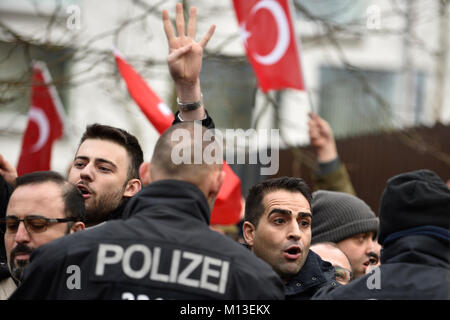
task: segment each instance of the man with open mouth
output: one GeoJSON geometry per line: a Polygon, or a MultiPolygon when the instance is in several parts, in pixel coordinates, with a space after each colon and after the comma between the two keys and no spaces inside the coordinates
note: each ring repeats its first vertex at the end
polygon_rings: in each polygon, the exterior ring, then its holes
{"type": "Polygon", "coordinates": [[[81,140],[68,175],[68,180],[77,186],[84,199],[86,208],[86,226],[90,227],[104,221],[121,218],[122,212],[127,200],[141,190],[141,182],[139,178],[139,167],[143,161],[143,153],[138,141],[134,136],[124,130],[110,126],[98,124],[93,124],[88,126],[81,140]]]}
{"type": "Polygon", "coordinates": [[[309,299],[320,289],[324,287],[331,289],[338,286],[335,277],[335,271],[331,264],[322,260],[318,255],[309,250],[311,239],[311,229],[312,213],[310,204],[311,198],[309,188],[302,179],[291,177],[281,177],[267,180],[251,188],[246,200],[245,217],[243,228],[244,239],[255,255],[269,263],[285,284],[285,299],[309,299]]]}

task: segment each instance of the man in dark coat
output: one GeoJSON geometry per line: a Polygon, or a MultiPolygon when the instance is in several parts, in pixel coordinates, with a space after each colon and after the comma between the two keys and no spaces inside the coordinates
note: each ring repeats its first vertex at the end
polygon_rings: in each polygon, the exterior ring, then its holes
{"type": "MultiPolygon", "coordinates": [[[[0,235],[0,299],[7,296],[7,291],[3,292],[4,282],[6,281],[10,281],[10,272],[7,263],[7,259],[4,240],[4,230],[1,230],[0,235]]],[[[10,196],[12,192],[12,186],[5,180],[0,173],[0,219],[5,217],[8,203],[10,196]]],[[[2,157],[0,154],[0,164],[2,161],[2,157]]]]}
{"type": "Polygon", "coordinates": [[[215,150],[216,155],[220,154],[220,144],[203,140],[206,129],[200,123],[186,122],[171,127],[158,139],[150,165],[151,183],[129,201],[124,214],[129,219],[110,221],[85,231],[74,237],[70,236],[39,248],[32,254],[31,263],[25,271],[23,282],[11,299],[247,299],[251,300],[266,299],[284,299],[283,286],[279,278],[270,266],[233,240],[209,228],[210,211],[224,178],[224,173],[221,169],[222,158],[207,159],[206,150],[215,150]],[[197,158],[198,147],[202,151],[200,164],[197,158]],[[185,157],[179,158],[180,149],[185,157]],[[201,133],[196,138],[196,131],[201,133]]]}
{"type": "Polygon", "coordinates": [[[250,190],[246,200],[245,215],[245,221],[243,227],[243,233],[246,243],[256,255],[270,264],[285,284],[285,299],[310,299],[321,287],[333,288],[338,286],[335,277],[335,270],[331,264],[322,260],[319,256],[309,249],[311,240],[311,196],[309,188],[302,179],[291,177],[281,177],[267,180],[254,186],[250,190]]]}
{"type": "Polygon", "coordinates": [[[435,173],[429,170],[419,170],[398,175],[389,179],[382,196],[379,215],[380,219],[380,232],[378,240],[383,247],[381,255],[381,265],[365,276],[354,281],[347,285],[330,292],[320,291],[315,298],[322,299],[450,299],[450,192],[449,188],[445,184],[435,173]]]}

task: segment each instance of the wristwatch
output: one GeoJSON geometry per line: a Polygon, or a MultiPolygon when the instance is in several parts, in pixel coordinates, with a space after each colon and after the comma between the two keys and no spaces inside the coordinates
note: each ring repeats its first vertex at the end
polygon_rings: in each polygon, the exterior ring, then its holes
{"type": "Polygon", "coordinates": [[[203,102],[202,100],[202,96],[201,94],[201,98],[199,101],[188,103],[184,103],[180,102],[179,98],[177,96],[177,102],[178,106],[181,111],[192,111],[197,109],[202,106],[203,102]]]}

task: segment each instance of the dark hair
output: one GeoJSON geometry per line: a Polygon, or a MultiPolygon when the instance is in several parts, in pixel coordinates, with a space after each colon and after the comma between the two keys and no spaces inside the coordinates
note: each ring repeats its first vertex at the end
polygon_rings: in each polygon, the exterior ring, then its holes
{"type": "Polygon", "coordinates": [[[130,166],[128,169],[128,179],[139,179],[139,168],[143,161],[143,152],[137,139],[137,138],[126,131],[122,129],[106,125],[95,123],[87,126],[85,131],[80,141],[79,145],[81,145],[85,140],[90,139],[99,139],[108,140],[117,143],[125,148],[130,158],[130,166]]]}
{"type": "MultiPolygon", "coordinates": [[[[53,171],[38,171],[36,172],[32,172],[16,178],[15,189],[21,186],[33,184],[39,184],[47,182],[52,182],[56,184],[61,188],[63,200],[65,205],[64,212],[66,218],[74,218],[75,220],[84,222],[86,214],[84,199],[76,186],[64,179],[64,177],[58,173],[53,171]]],[[[69,223],[71,226],[73,223],[69,223]]]]}
{"type": "Polygon", "coordinates": [[[310,206],[312,199],[310,189],[303,179],[294,177],[282,177],[278,178],[274,178],[266,180],[253,186],[249,191],[245,205],[245,221],[251,222],[256,228],[261,217],[264,211],[263,199],[265,195],[271,192],[282,190],[301,193],[307,200],[310,206]]]}

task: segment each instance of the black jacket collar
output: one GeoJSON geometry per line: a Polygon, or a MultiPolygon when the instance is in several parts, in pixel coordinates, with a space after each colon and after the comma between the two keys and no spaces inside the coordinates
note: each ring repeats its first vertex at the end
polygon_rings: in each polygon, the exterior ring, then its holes
{"type": "MultiPolygon", "coordinates": [[[[309,249],[307,258],[304,265],[294,277],[289,280],[289,282],[284,285],[286,299],[310,299],[318,289],[329,284],[331,288],[340,286],[341,285],[335,281],[335,269],[330,263],[321,259],[320,256],[309,249]]],[[[243,244],[247,249],[251,250],[250,246],[245,243],[243,244]]]]}
{"type": "Polygon", "coordinates": [[[450,251],[448,244],[435,238],[423,235],[411,235],[398,239],[382,249],[381,260],[381,264],[390,263],[414,263],[427,265],[431,266],[449,268],[450,251]]]}
{"type": "Polygon", "coordinates": [[[123,198],[123,199],[119,206],[113,211],[108,214],[104,220],[105,221],[120,219],[122,218],[124,210],[129,200],[129,198],[123,198]]]}
{"type": "Polygon", "coordinates": [[[152,214],[160,209],[166,211],[183,212],[200,220],[209,225],[210,217],[210,210],[209,205],[204,195],[198,187],[190,183],[180,180],[167,179],[154,182],[143,188],[140,192],[130,199],[121,218],[127,219],[145,207],[145,211],[141,214],[152,214]]]}
{"type": "Polygon", "coordinates": [[[300,270],[285,286],[285,290],[286,296],[295,295],[300,294],[314,287],[320,288],[328,283],[332,285],[336,286],[334,267],[328,262],[324,261],[315,253],[311,250],[309,250],[307,258],[304,265],[300,270]]]}

